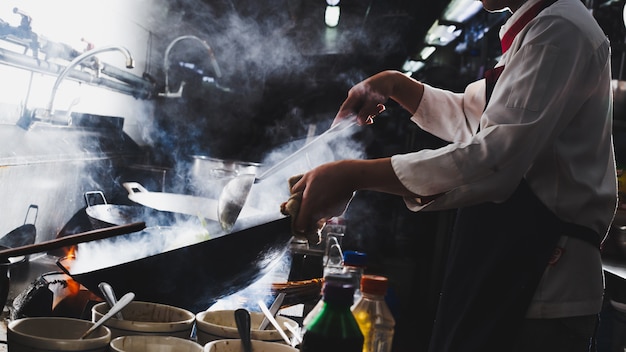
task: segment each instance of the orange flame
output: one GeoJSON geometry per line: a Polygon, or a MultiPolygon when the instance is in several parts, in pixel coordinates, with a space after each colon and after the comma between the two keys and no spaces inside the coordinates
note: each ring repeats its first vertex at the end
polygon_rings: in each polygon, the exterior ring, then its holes
{"type": "Polygon", "coordinates": [[[71,259],[75,259],[76,258],[77,246],[71,246],[68,250],[66,254],[66,257],[71,259]]]}
{"type": "MultiPolygon", "coordinates": [[[[80,283],[77,282],[71,278],[72,277],[66,275],[67,290],[68,290],[70,295],[77,295],[80,290],[80,283]]],[[[76,258],[77,246],[73,246],[68,249],[66,256],[68,259],[75,260],[76,258]]],[[[68,264],[68,268],[72,266],[69,266],[68,264]]]]}
{"type": "Polygon", "coordinates": [[[66,284],[67,282],[67,290],[69,291],[69,295],[77,295],[80,290],[80,283],[77,282],[70,277],[67,277],[66,284]]]}

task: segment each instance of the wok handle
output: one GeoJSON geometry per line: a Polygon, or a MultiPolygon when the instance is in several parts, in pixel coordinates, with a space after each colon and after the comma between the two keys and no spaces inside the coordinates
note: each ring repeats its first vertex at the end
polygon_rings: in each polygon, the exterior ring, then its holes
{"type": "Polygon", "coordinates": [[[56,239],[18,247],[0,250],[0,259],[32,254],[61,248],[85,242],[108,238],[140,231],[146,228],[145,222],[136,222],[122,225],[93,230],[56,239]]]}
{"type": "Polygon", "coordinates": [[[27,210],[26,217],[25,215],[24,225],[28,224],[28,220],[32,209],[33,211],[34,209],[34,217],[32,221],[33,226],[34,225],[37,219],[38,213],[38,205],[32,204],[30,204],[27,210]]]}
{"type": "Polygon", "coordinates": [[[150,192],[139,183],[137,182],[125,182],[124,184],[123,182],[123,187],[128,191],[129,195],[130,195],[143,192],[147,193],[150,192]]]}
{"type": "Polygon", "coordinates": [[[84,197],[86,202],[87,207],[91,207],[92,205],[90,199],[95,195],[100,196],[100,197],[105,205],[107,204],[107,201],[102,191],[89,191],[84,193],[84,197]]]}

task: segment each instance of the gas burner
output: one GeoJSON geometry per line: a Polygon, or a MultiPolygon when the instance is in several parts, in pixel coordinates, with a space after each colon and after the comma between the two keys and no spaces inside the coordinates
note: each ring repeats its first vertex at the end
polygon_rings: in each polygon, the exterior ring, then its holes
{"type": "Polygon", "coordinates": [[[11,320],[27,317],[41,317],[46,316],[67,317],[91,320],[91,307],[103,300],[73,280],[62,272],[49,272],[42,275],[35,280],[13,300],[13,304],[11,310],[11,320]]]}

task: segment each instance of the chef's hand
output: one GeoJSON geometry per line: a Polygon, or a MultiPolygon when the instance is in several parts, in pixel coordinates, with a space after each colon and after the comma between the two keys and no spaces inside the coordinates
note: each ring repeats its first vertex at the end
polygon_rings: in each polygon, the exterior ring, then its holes
{"type": "Polygon", "coordinates": [[[441,195],[439,194],[425,197],[414,193],[406,188],[396,175],[391,162],[391,157],[365,160],[341,160],[321,165],[306,173],[291,187],[291,194],[302,192],[302,197],[297,215],[293,224],[293,229],[298,232],[308,232],[312,229],[319,229],[318,224],[323,224],[329,219],[343,214],[354,194],[358,190],[367,190],[393,194],[405,197],[424,200],[429,202],[441,195]]]}
{"type": "Polygon", "coordinates": [[[295,231],[304,232],[308,229],[316,228],[319,224],[323,224],[331,218],[343,214],[353,196],[355,189],[353,188],[354,180],[351,179],[349,163],[342,161],[338,161],[322,165],[304,174],[303,176],[291,189],[292,193],[303,192],[302,199],[297,217],[293,225],[295,231]]]}
{"type": "Polygon", "coordinates": [[[384,73],[379,73],[353,86],[348,92],[347,97],[341,106],[333,122],[335,124],[342,120],[356,116],[358,125],[372,124],[376,116],[385,111],[385,104],[388,100],[390,88],[389,81],[384,73]]]}
{"type": "Polygon", "coordinates": [[[389,70],[381,72],[370,77],[357,84],[350,89],[347,97],[341,106],[333,122],[333,125],[342,120],[356,116],[359,125],[369,124],[373,123],[376,116],[385,111],[385,103],[390,99],[395,101],[413,115],[416,111],[422,97],[424,89],[423,84],[398,71],[389,70]]]}

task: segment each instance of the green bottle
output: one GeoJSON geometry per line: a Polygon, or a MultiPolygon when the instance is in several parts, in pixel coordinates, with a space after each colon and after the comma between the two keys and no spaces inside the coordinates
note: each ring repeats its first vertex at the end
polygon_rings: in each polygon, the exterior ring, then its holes
{"type": "Polygon", "coordinates": [[[305,331],[302,342],[300,346],[300,351],[305,352],[331,352],[335,351],[350,352],[361,352],[363,348],[364,338],[358,324],[349,307],[353,304],[355,288],[353,284],[338,282],[328,282],[324,285],[323,294],[323,304],[321,309],[317,315],[312,318],[308,325],[305,326],[305,331]]]}

